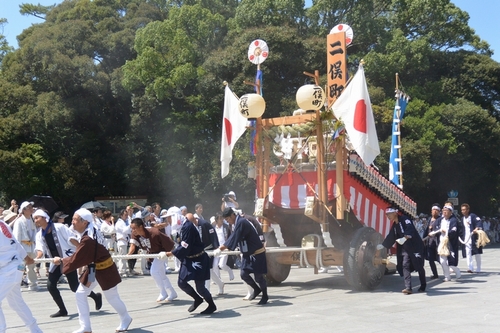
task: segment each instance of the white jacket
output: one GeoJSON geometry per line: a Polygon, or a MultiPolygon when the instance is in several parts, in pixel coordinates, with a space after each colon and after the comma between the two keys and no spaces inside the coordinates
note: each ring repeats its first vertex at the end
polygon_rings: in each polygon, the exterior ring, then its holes
{"type": "MultiPolygon", "coordinates": [[[[55,238],[56,247],[62,252],[57,255],[62,258],[69,257],[74,254],[76,250],[76,246],[71,243],[71,239],[78,240],[77,235],[70,230],[66,225],[59,223],[54,223],[52,232],[57,236],[57,242],[55,238]]],[[[36,244],[35,251],[41,251],[46,257],[51,258],[53,257],[42,234],[42,229],[40,229],[36,235],[36,244]]],[[[52,262],[48,271],[52,272],[55,267],[52,262]]]]}
{"type": "Polygon", "coordinates": [[[19,243],[12,234],[10,227],[4,222],[0,221],[0,271],[2,275],[6,275],[11,272],[18,269],[18,266],[23,264],[23,261],[27,254],[23,247],[19,243]]]}
{"type": "Polygon", "coordinates": [[[128,245],[129,240],[131,235],[131,231],[130,226],[123,219],[119,218],[115,224],[116,237],[118,246],[128,245]]]}
{"type": "Polygon", "coordinates": [[[17,219],[13,229],[13,235],[18,241],[27,253],[34,253],[36,234],[36,226],[34,222],[31,217],[27,218],[23,215],[17,219]],[[32,243],[30,244],[23,243],[23,241],[30,242],[32,243]]]}

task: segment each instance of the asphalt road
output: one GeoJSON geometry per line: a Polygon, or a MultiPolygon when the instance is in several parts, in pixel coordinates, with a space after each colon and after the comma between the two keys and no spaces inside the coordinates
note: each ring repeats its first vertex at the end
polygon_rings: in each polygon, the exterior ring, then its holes
{"type": "MultiPolygon", "coordinates": [[[[399,275],[385,276],[380,286],[372,292],[353,292],[341,274],[334,268],[327,273],[314,275],[311,268],[292,268],[289,278],[280,285],[269,288],[270,301],[267,305],[259,306],[256,301],[242,301],[247,289],[235,271],[236,280],[226,283],[224,295],[214,297],[218,310],[208,317],[186,311],[192,301],[176,287],[180,298],[169,304],[156,304],[158,292],[151,276],[142,276],[127,278],[119,285],[119,291],[133,319],[129,332],[137,333],[178,331],[194,333],[199,332],[376,332],[498,332],[500,323],[500,245],[488,245],[482,257],[483,272],[479,274],[464,273],[461,279],[444,282],[440,279],[429,281],[426,293],[402,294],[403,280],[399,275]]],[[[43,331],[48,333],[71,332],[79,327],[74,295],[64,283],[60,288],[70,315],[66,317],[53,319],[48,317],[58,309],[47,291],[31,292],[23,287],[23,295],[43,331]]],[[[100,311],[91,311],[93,333],[114,332],[118,322],[118,316],[106,301],[100,311]]],[[[28,332],[17,315],[3,301],[2,306],[6,317],[9,333],[28,332]]],[[[413,273],[413,285],[415,292],[418,287],[418,276],[413,273]]],[[[462,271],[466,271],[465,259],[460,259],[459,267],[462,271]]],[[[176,286],[177,274],[169,274],[170,279],[176,286]]],[[[211,285],[211,291],[215,295],[218,287],[211,285]]],[[[229,281],[226,272],[222,272],[224,280],[229,281]]],[[[196,312],[203,310],[207,304],[202,304],[196,312]]],[[[431,270],[426,266],[427,277],[431,270]]],[[[93,300],[89,301],[93,310],[93,300]]],[[[443,270],[438,266],[440,275],[443,270]]]]}

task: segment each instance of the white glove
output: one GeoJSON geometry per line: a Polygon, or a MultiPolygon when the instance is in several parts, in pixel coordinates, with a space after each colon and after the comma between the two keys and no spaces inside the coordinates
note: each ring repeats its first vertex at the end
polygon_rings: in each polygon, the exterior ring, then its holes
{"type": "Polygon", "coordinates": [[[215,257],[219,257],[221,255],[222,251],[222,250],[218,248],[213,251],[213,256],[215,257]]]}
{"type": "Polygon", "coordinates": [[[159,259],[161,260],[165,260],[167,257],[167,253],[164,251],[161,252],[157,255],[159,255],[159,259]]]}
{"type": "Polygon", "coordinates": [[[376,247],[377,250],[381,250],[385,248],[384,247],[382,244],[378,244],[376,247]]]}
{"type": "Polygon", "coordinates": [[[402,237],[398,239],[395,241],[401,245],[403,245],[406,241],[407,239],[404,237],[402,237]]]}

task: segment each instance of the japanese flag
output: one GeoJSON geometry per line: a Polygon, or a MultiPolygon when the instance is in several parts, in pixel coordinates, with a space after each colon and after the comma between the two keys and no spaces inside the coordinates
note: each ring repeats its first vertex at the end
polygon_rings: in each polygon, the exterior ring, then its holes
{"type": "Polygon", "coordinates": [[[380,153],[377,134],[369,95],[362,65],[360,65],[357,72],[352,80],[333,105],[332,109],[336,117],[343,122],[351,143],[354,149],[362,159],[366,165],[370,165],[380,153]]]}
{"type": "Polygon", "coordinates": [[[232,151],[236,142],[246,130],[247,119],[240,114],[238,104],[239,100],[233,93],[226,84],[225,93],[222,133],[221,148],[221,177],[223,178],[229,174],[229,165],[232,159],[232,151]]]}

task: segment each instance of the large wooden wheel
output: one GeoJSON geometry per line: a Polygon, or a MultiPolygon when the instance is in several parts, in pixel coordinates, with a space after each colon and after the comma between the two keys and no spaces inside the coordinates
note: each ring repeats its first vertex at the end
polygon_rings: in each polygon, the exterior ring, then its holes
{"type": "MultiPolygon", "coordinates": [[[[291,266],[290,264],[282,264],[277,261],[277,257],[278,253],[266,253],[267,269],[266,280],[269,285],[277,285],[284,281],[288,276],[290,272],[291,266]]],[[[265,233],[266,243],[266,247],[277,247],[279,246],[274,233],[275,232],[265,233]]]]}
{"type": "Polygon", "coordinates": [[[291,264],[283,264],[277,262],[276,257],[280,253],[266,253],[267,267],[266,281],[267,281],[269,285],[277,285],[284,281],[288,276],[290,272],[291,268],[291,264]]]}
{"type": "Polygon", "coordinates": [[[355,232],[349,246],[345,251],[343,260],[344,266],[344,274],[348,283],[356,290],[371,290],[377,287],[380,283],[384,275],[386,268],[385,264],[374,264],[374,259],[376,255],[380,258],[386,259],[386,251],[377,251],[375,247],[383,241],[382,236],[372,228],[366,227],[362,227],[355,232]]]}

